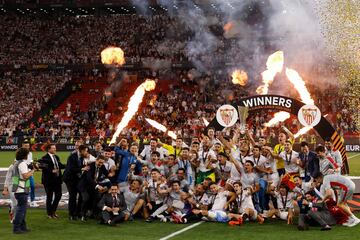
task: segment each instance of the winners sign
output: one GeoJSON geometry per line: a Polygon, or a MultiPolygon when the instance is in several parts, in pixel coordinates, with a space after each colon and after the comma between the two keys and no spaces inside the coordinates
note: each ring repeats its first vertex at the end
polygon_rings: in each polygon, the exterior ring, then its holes
{"type": "Polygon", "coordinates": [[[345,147],[343,144],[339,135],[327,120],[323,117],[321,115],[319,108],[314,105],[307,105],[295,99],[277,95],[261,95],[259,96],[254,96],[240,99],[235,103],[224,105],[219,108],[215,118],[211,121],[205,130],[206,133],[207,129],[211,127],[218,131],[220,131],[227,127],[233,126],[236,122],[239,116],[238,107],[240,106],[249,108],[248,109],[250,117],[252,112],[268,109],[288,112],[293,115],[297,116],[300,122],[304,126],[310,126],[324,139],[329,138],[333,141],[334,146],[341,154],[344,162],[342,172],[348,175],[349,171],[345,147]]]}

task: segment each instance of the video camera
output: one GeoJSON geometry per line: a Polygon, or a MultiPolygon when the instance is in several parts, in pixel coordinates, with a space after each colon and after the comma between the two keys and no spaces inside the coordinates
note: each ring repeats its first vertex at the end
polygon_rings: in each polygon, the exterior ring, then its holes
{"type": "Polygon", "coordinates": [[[47,168],[48,166],[48,164],[43,163],[38,160],[39,159],[34,159],[32,163],[28,165],[28,168],[32,170],[39,171],[41,170],[39,169],[47,168]]]}

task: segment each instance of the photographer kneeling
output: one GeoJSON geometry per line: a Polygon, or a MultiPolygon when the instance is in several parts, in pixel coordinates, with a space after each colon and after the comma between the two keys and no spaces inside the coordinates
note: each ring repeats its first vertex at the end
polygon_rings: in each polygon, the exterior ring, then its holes
{"type": "Polygon", "coordinates": [[[29,178],[33,175],[34,171],[29,169],[26,161],[29,153],[29,150],[25,148],[19,148],[16,153],[16,161],[13,167],[13,183],[12,190],[15,194],[15,197],[17,201],[17,205],[16,209],[15,218],[13,222],[13,234],[21,234],[26,233],[30,231],[26,226],[25,217],[26,216],[27,202],[30,186],[30,180],[29,178]]]}

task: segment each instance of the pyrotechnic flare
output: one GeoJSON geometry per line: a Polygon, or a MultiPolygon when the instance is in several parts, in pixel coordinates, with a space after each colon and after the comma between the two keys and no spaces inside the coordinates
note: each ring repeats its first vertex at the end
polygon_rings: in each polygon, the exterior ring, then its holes
{"type": "Polygon", "coordinates": [[[276,124],[276,123],[285,121],[286,119],[290,118],[290,114],[287,112],[282,111],[275,113],[273,118],[268,122],[264,124],[266,127],[270,127],[276,124]]]}
{"type": "Polygon", "coordinates": [[[206,118],[202,117],[204,118],[202,118],[205,125],[206,126],[210,125],[209,124],[209,123],[206,118]]]}
{"type": "Polygon", "coordinates": [[[172,131],[168,131],[166,127],[163,125],[154,120],[147,118],[144,119],[153,127],[165,133],[169,136],[175,140],[177,139],[177,138],[176,134],[172,131]]]}
{"type": "Polygon", "coordinates": [[[314,105],[314,101],[311,97],[309,92],[305,85],[305,83],[304,81],[298,73],[298,72],[292,69],[288,68],[286,68],[286,75],[290,82],[292,83],[299,94],[301,99],[305,104],[309,104],[314,105]]]}
{"type": "Polygon", "coordinates": [[[229,22],[225,24],[223,28],[223,29],[225,33],[225,34],[229,32],[233,27],[233,22],[229,22]]]}
{"type": "Polygon", "coordinates": [[[294,138],[296,138],[306,133],[313,128],[311,126],[307,126],[302,128],[294,135],[294,138]]]}
{"type": "Polygon", "coordinates": [[[276,74],[282,72],[284,61],[284,55],[282,51],[277,51],[269,56],[266,63],[267,69],[261,74],[262,76],[263,85],[259,86],[256,90],[257,93],[263,95],[268,93],[269,86],[271,85],[273,81],[276,74]]]}
{"type": "Polygon", "coordinates": [[[232,83],[234,84],[238,84],[242,86],[245,86],[247,84],[248,80],[248,76],[246,72],[242,70],[236,70],[232,72],[232,83]]]}
{"type": "Polygon", "coordinates": [[[110,143],[111,144],[115,143],[117,138],[120,134],[122,130],[126,127],[132,118],[138,110],[139,106],[140,105],[142,101],[146,91],[150,91],[156,88],[156,84],[154,80],[146,79],[136,90],[132,97],[131,96],[130,100],[128,104],[128,109],[125,113],[119,124],[117,126],[116,131],[113,136],[110,143]]]}
{"type": "Polygon", "coordinates": [[[118,47],[108,47],[101,52],[101,60],[103,64],[114,65],[118,65],[120,66],[124,64],[125,62],[124,53],[122,49],[118,47]]]}
{"type": "Polygon", "coordinates": [[[284,126],[280,127],[287,133],[289,137],[293,136],[292,132],[286,127],[284,126]]]}

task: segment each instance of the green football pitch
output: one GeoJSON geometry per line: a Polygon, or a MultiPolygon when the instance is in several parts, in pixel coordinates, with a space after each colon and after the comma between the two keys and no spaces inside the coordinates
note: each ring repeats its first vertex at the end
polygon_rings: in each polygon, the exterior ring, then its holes
{"type": "MultiPolygon", "coordinates": [[[[69,222],[67,219],[67,213],[64,209],[59,211],[60,219],[52,220],[46,219],[46,213],[44,209],[29,209],[27,215],[27,223],[32,232],[26,235],[27,239],[85,239],[83,240],[102,239],[114,240],[129,239],[203,239],[209,240],[216,239],[220,239],[224,240],[231,239],[274,239],[278,240],[283,239],[289,240],[296,239],[324,239],[328,240],[335,239],[358,239],[360,231],[360,226],[349,228],[341,226],[335,226],[331,231],[321,232],[319,228],[310,228],[310,231],[303,232],[299,232],[295,225],[288,226],[285,222],[277,220],[270,220],[261,225],[254,223],[247,223],[239,227],[232,227],[226,224],[220,223],[210,223],[206,222],[198,225],[192,225],[196,223],[183,224],[161,223],[159,222],[147,223],[142,220],[138,220],[131,222],[122,223],[115,227],[110,227],[102,225],[98,225],[93,219],[85,223],[79,222],[69,222]],[[166,238],[173,233],[177,234],[170,238],[166,238]]],[[[0,239],[12,240],[13,239],[24,239],[26,236],[16,236],[12,234],[12,227],[8,220],[8,208],[0,208],[0,239]]],[[[349,154],[350,174],[360,176],[360,153],[349,154]]],[[[7,167],[14,157],[14,153],[8,152],[2,152],[0,155],[0,167],[7,167]]],[[[65,163],[68,153],[64,152],[59,152],[60,160],[65,163]]],[[[34,153],[34,157],[40,158],[43,153],[34,153]]],[[[39,172],[35,180],[39,180],[39,172]]]]}
{"type": "MultiPolygon", "coordinates": [[[[194,225],[194,223],[184,224],[162,223],[159,222],[147,223],[142,220],[136,220],[132,222],[121,223],[114,227],[99,225],[93,220],[86,222],[69,222],[67,219],[67,214],[64,210],[59,211],[60,219],[47,219],[46,214],[44,209],[30,209],[27,214],[27,225],[32,230],[26,237],[26,239],[40,239],[65,240],[69,239],[86,240],[96,240],[100,239],[115,240],[135,240],[144,239],[148,240],[163,239],[178,239],[207,240],[220,239],[224,240],[253,239],[272,239],[281,240],[306,239],[327,240],[336,239],[347,240],[358,239],[360,231],[360,226],[351,228],[340,226],[334,226],[331,231],[321,232],[320,228],[312,227],[309,231],[301,232],[297,230],[296,225],[287,225],[284,221],[276,220],[270,220],[261,225],[254,223],[246,223],[241,226],[232,227],[225,223],[212,223],[206,222],[194,225]],[[169,234],[177,234],[173,236],[169,238],[169,234]],[[175,233],[184,230],[178,234],[175,233]]],[[[7,209],[2,208],[0,215],[0,238],[8,240],[25,239],[25,236],[12,235],[12,227],[8,220],[7,209]]]]}

